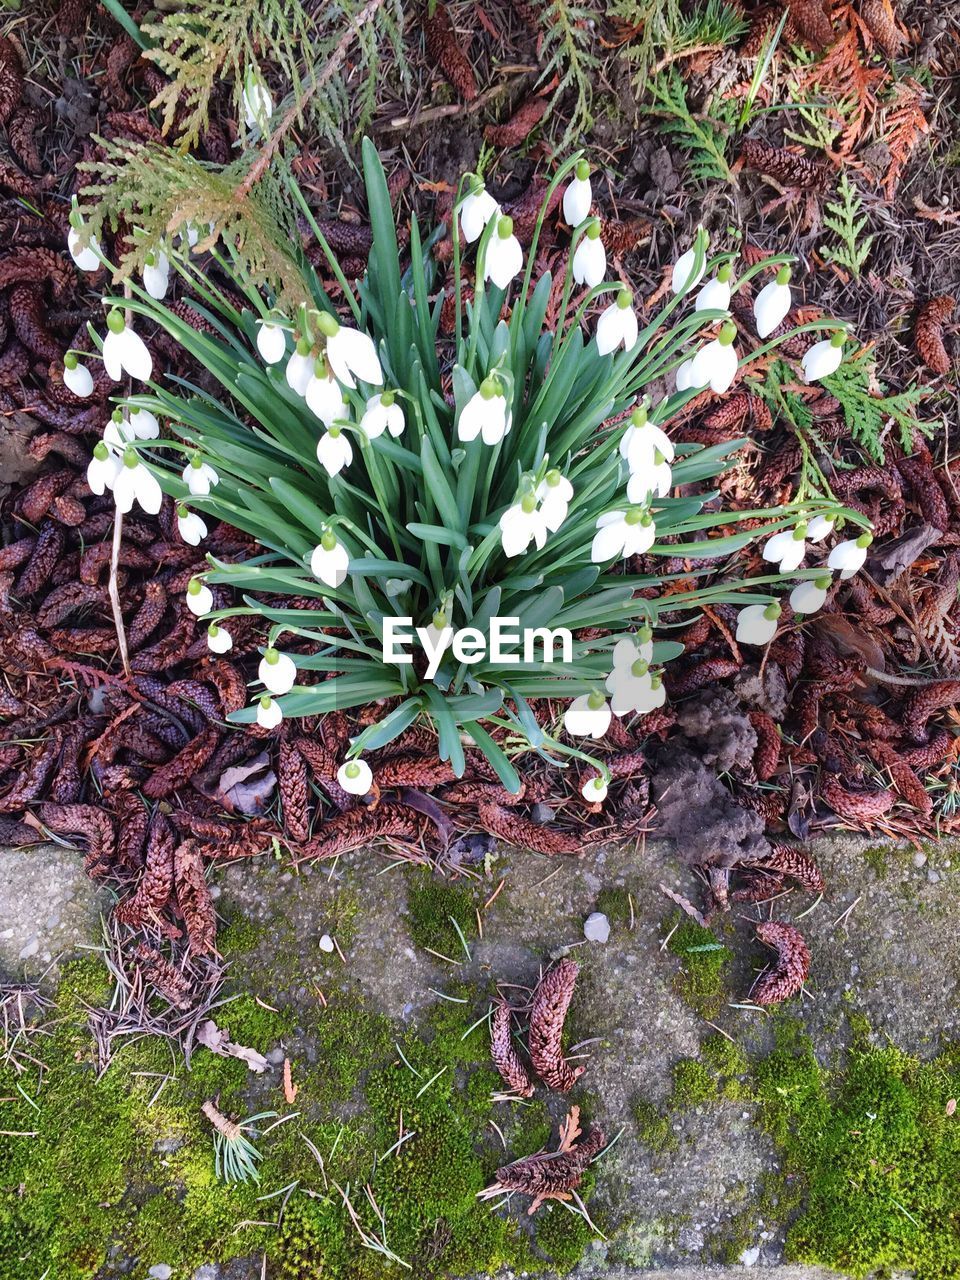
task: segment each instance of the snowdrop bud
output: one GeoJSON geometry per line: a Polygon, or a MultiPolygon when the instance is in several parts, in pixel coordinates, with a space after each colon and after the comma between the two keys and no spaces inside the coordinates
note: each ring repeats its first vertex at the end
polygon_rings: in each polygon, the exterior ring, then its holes
{"type": "Polygon", "coordinates": [[[598,320],[596,338],[599,354],[604,355],[614,351],[621,346],[628,351],[635,345],[638,335],[638,321],[632,308],[633,296],[629,290],[621,290],[615,302],[605,309],[598,320]]]}
{"type": "Polygon", "coordinates": [[[731,296],[731,287],[732,267],[728,262],[720,268],[715,276],[700,290],[695,303],[695,311],[716,310],[728,310],[731,296]]]}
{"type": "Polygon", "coordinates": [[[283,717],[282,708],[266,694],[259,699],[257,707],[257,724],[266,729],[275,729],[282,721],[283,717]]]}
{"type": "Polygon", "coordinates": [[[846,540],[836,545],[830,552],[827,563],[827,567],[832,570],[839,570],[841,579],[845,580],[855,575],[864,564],[868,548],[874,540],[869,532],[864,532],[855,540],[846,540]]]}
{"type": "Polygon", "coordinates": [[[580,240],[574,253],[572,272],[574,281],[589,288],[595,287],[603,281],[606,271],[606,254],[600,237],[601,227],[599,220],[594,219],[580,240]]]}
{"type": "Polygon", "coordinates": [[[626,511],[608,512],[598,518],[596,524],[597,532],[594,537],[591,549],[591,558],[594,564],[622,556],[627,557],[642,554],[650,548],[656,537],[656,529],[652,514],[639,507],[632,507],[626,511]]]}
{"type": "Polygon", "coordinates": [[[207,642],[209,650],[213,653],[221,655],[231,650],[233,645],[232,637],[226,629],[219,626],[215,623],[211,623],[207,632],[207,642]]]}
{"type": "Polygon", "coordinates": [[[100,441],[94,448],[92,458],[88,466],[86,474],[88,486],[95,495],[102,496],[107,489],[112,490],[123,464],[120,458],[110,450],[104,441],[100,441]]]}
{"type": "Polygon", "coordinates": [[[825,603],[831,582],[830,575],[824,575],[812,580],[805,580],[797,584],[793,589],[789,597],[789,604],[795,614],[811,614],[817,612],[825,603]]]}
{"type": "Polygon", "coordinates": [[[759,604],[750,605],[740,610],[737,620],[736,638],[739,643],[761,646],[768,644],[777,634],[778,621],[782,611],[780,605],[775,601],[767,605],[759,604]]]}
{"type": "Polygon", "coordinates": [[[801,361],[804,380],[810,383],[831,375],[838,369],[842,361],[845,335],[838,330],[830,339],[818,342],[805,353],[801,361]]]}
{"type": "Polygon", "coordinates": [[[694,384],[692,380],[694,362],[694,358],[688,358],[677,367],[675,374],[675,385],[677,392],[682,392],[692,388],[694,384]]]}
{"type": "Polygon", "coordinates": [[[256,342],[259,353],[264,362],[271,365],[279,362],[284,356],[286,352],[286,334],[283,328],[262,318],[258,323],[256,342]]]}
{"type": "Polygon", "coordinates": [[[612,717],[612,712],[603,693],[599,689],[589,694],[579,696],[572,701],[564,713],[563,722],[565,730],[570,736],[579,737],[590,736],[594,738],[601,738],[609,727],[612,717]]]}
{"type": "Polygon", "coordinates": [[[513,221],[510,217],[502,216],[498,219],[496,231],[487,244],[484,266],[484,280],[491,280],[498,288],[507,289],[511,282],[523,269],[523,253],[518,239],[513,233],[513,221]]]}
{"type": "MultiPolygon", "coordinates": [[[[133,438],[140,440],[148,440],[157,439],[160,434],[159,424],[153,413],[139,406],[133,405],[128,406],[126,424],[128,434],[132,434],[133,438]]],[[[124,420],[118,409],[113,417],[116,422],[124,420]]]]}
{"type": "Polygon", "coordinates": [[[604,802],[608,793],[608,784],[601,775],[586,781],[581,788],[581,794],[586,801],[591,804],[600,804],[604,802]]]}
{"type": "Polygon", "coordinates": [[[288,360],[285,371],[285,378],[289,387],[298,395],[303,397],[314,374],[315,362],[310,341],[306,337],[301,337],[296,344],[295,350],[288,360]]]}
{"type": "Polygon", "coordinates": [[[565,189],[563,199],[563,216],[566,223],[575,228],[589,216],[592,199],[592,190],[589,178],[590,170],[589,165],[584,159],[576,164],[574,178],[565,189]]]}
{"type": "Polygon", "coordinates": [[[345,401],[339,384],[329,373],[324,360],[320,358],[315,363],[314,372],[306,388],[305,397],[307,405],[316,416],[328,427],[349,417],[349,408],[345,401]]]}
{"type": "Polygon", "coordinates": [[[186,604],[190,611],[198,617],[210,612],[214,606],[213,595],[211,589],[197,578],[192,578],[188,584],[186,594],[186,604]]]}
{"type": "Polygon", "coordinates": [[[274,111],[272,95],[255,70],[251,66],[246,73],[242,95],[242,102],[245,124],[248,129],[258,128],[263,133],[274,111]]]}
{"type": "Polygon", "coordinates": [[[694,358],[690,372],[691,385],[695,387],[709,387],[719,395],[729,389],[737,373],[739,362],[733,343],[737,335],[736,325],[729,321],[723,325],[717,338],[702,348],[694,358]]]}
{"type": "Polygon", "coordinates": [[[152,358],[147,347],[131,327],[127,326],[121,311],[113,308],[107,316],[107,333],[104,338],[102,356],[107,373],[113,381],[119,381],[124,373],[137,380],[148,381],[152,372],[152,358]]]}
{"type": "Polygon", "coordinates": [[[467,242],[472,243],[479,239],[488,222],[500,213],[500,208],[497,202],[486,190],[482,182],[478,179],[461,203],[459,213],[461,229],[467,242]]]}
{"type": "Polygon", "coordinates": [[[166,295],[169,284],[169,260],[163,251],[158,249],[147,254],[142,275],[145,291],[156,300],[162,300],[166,295]]]}
{"type": "Polygon", "coordinates": [[[199,452],[195,452],[183,470],[182,479],[186,483],[191,494],[195,496],[208,496],[212,487],[219,483],[219,476],[214,468],[204,462],[199,452]]]}
{"type": "Polygon", "coordinates": [[[197,546],[208,533],[207,527],[201,516],[194,512],[190,512],[183,504],[178,504],[177,509],[177,515],[178,531],[181,537],[188,545],[197,546]]]}
{"type": "Polygon", "coordinates": [[[458,440],[468,442],[480,435],[486,445],[498,444],[510,430],[511,416],[499,379],[493,373],[486,378],[462,410],[457,425],[458,440]]]}
{"type": "Polygon", "coordinates": [[[833,530],[835,523],[835,518],[816,515],[807,524],[807,538],[810,542],[818,543],[828,536],[833,530]]]}
{"type": "Polygon", "coordinates": [[[271,646],[265,650],[258,668],[258,676],[270,693],[278,696],[288,693],[296,682],[297,670],[295,663],[288,655],[282,654],[271,646]]]}
{"type": "Polygon", "coordinates": [[[311,571],[317,578],[333,589],[339,588],[347,576],[349,556],[345,548],[337,539],[332,530],[326,529],[323,533],[320,542],[312,554],[310,563],[311,571]]]}
{"type": "Polygon", "coordinates": [[[532,540],[539,550],[545,545],[548,528],[543,511],[539,508],[536,494],[528,491],[502,515],[499,522],[502,549],[509,558],[524,553],[532,540]]]}
{"type": "Polygon", "coordinates": [[[348,761],[339,767],[337,774],[337,781],[344,790],[351,794],[361,796],[369,792],[373,783],[373,776],[369,765],[361,758],[348,761]]]}
{"type": "Polygon", "coordinates": [[[791,274],[789,266],[784,266],[779,271],[774,281],[766,285],[759,293],[754,303],[754,316],[759,337],[764,338],[774,331],[787,315],[792,305],[792,297],[789,285],[791,274]]]}
{"type": "Polygon", "coordinates": [[[78,356],[73,352],[68,352],[64,358],[63,384],[76,396],[85,398],[92,394],[94,387],[92,375],[87,367],[79,363],[78,356]]]}
{"type": "Polygon", "coordinates": [[[696,259],[696,250],[692,248],[681,255],[674,266],[672,274],[671,287],[674,294],[678,294],[693,289],[703,277],[706,267],[706,255],[698,271],[694,276],[694,270],[696,259]]]}
{"type": "Polygon", "coordinates": [[[83,220],[79,209],[75,205],[69,216],[69,227],[67,241],[69,254],[79,270],[89,273],[96,272],[102,264],[100,257],[100,245],[95,236],[90,234],[85,245],[82,234],[83,220]]]}

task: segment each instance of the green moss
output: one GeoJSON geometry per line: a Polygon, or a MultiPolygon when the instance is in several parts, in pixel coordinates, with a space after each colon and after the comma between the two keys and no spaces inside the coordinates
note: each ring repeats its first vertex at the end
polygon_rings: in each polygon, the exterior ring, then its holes
{"type": "Polygon", "coordinates": [[[682,1058],[674,1064],[672,1071],[673,1085],[668,1105],[670,1110],[675,1111],[688,1109],[716,1099],[718,1092],[716,1079],[707,1067],[697,1059],[682,1058]]]}
{"type": "Polygon", "coordinates": [[[441,879],[428,870],[417,869],[409,876],[407,890],[408,923],[411,938],[416,945],[455,960],[465,959],[461,936],[469,942],[477,933],[476,913],[478,902],[477,891],[465,884],[455,884],[441,879]]]}
{"type": "Polygon", "coordinates": [[[597,898],[595,909],[608,917],[612,924],[624,926],[629,925],[635,914],[631,908],[631,896],[626,887],[611,887],[601,890],[597,898]]]}
{"type": "Polygon", "coordinates": [[[884,879],[887,875],[891,850],[889,845],[871,846],[864,850],[862,855],[865,862],[872,871],[878,880],[884,879]]]}
{"type": "Polygon", "coordinates": [[[705,1038],[700,1047],[700,1057],[705,1066],[717,1077],[719,1092],[729,1101],[747,1101],[751,1095],[750,1089],[745,1080],[751,1069],[749,1058],[744,1050],[728,1037],[719,1033],[705,1038]]]}
{"type": "MultiPolygon", "coordinates": [[[[550,1269],[564,1276],[573,1269],[582,1258],[586,1250],[597,1236],[581,1214],[569,1209],[562,1203],[546,1204],[538,1212],[536,1224],[536,1244],[552,1265],[550,1269]]],[[[585,1204],[592,1191],[594,1179],[592,1172],[588,1171],[578,1192],[585,1204]]]]}
{"type": "Polygon", "coordinates": [[[720,1012],[725,996],[725,974],[732,958],[731,950],[720,942],[711,930],[703,927],[685,915],[676,914],[668,922],[669,950],[682,961],[683,968],[677,982],[678,991],[687,1003],[702,1016],[712,1019],[720,1012]]]}
{"type": "Polygon", "coordinates": [[[633,1113],[640,1141],[658,1154],[673,1150],[678,1146],[678,1141],[668,1118],[649,1100],[641,1098],[634,1103],[633,1113]]]}

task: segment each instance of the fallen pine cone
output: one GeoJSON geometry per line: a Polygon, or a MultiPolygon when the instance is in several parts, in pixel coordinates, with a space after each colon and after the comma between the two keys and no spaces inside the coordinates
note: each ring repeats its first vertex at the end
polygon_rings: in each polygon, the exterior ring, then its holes
{"type": "Polygon", "coordinates": [[[883,789],[872,791],[854,792],[847,790],[834,776],[824,776],[821,782],[820,793],[824,800],[840,817],[856,823],[869,823],[888,812],[897,800],[897,793],[891,789],[883,789]]]}
{"type": "Polygon", "coordinates": [[[742,143],[739,157],[746,168],[764,173],[788,187],[815,190],[824,190],[828,184],[832,171],[828,164],[815,161],[805,155],[783,148],[772,146],[758,139],[748,138],[742,143]]]}
{"type": "Polygon", "coordinates": [[[524,101],[517,109],[508,121],[500,125],[488,125],[484,131],[485,139],[496,147],[515,147],[525,142],[534,128],[544,116],[549,106],[549,98],[534,95],[524,101]]]}
{"type": "Polygon", "coordinates": [[[774,921],[768,921],[756,925],[756,933],[759,940],[778,951],[777,966],[757,982],[752,993],[753,1000],[760,1005],[776,1004],[795,995],[801,991],[809,970],[811,958],[809,949],[800,931],[794,926],[774,921]]]}
{"type": "Polygon", "coordinates": [[[469,102],[477,97],[477,86],[472,66],[459,43],[447,9],[442,0],[437,0],[431,14],[429,5],[422,22],[425,38],[425,46],[428,59],[439,68],[463,100],[469,102]]]}
{"type": "Polygon", "coordinates": [[[892,59],[898,56],[907,41],[896,20],[896,15],[890,0],[861,0],[859,9],[862,20],[887,57],[892,59]]]}
{"type": "Polygon", "coordinates": [[[20,102],[23,90],[23,75],[19,55],[12,41],[8,37],[0,36],[0,124],[7,124],[20,102]]]}
{"type": "Polygon", "coordinates": [[[579,969],[573,960],[563,959],[541,979],[534,996],[531,1012],[528,1045],[532,1065],[538,1077],[550,1088],[566,1094],[586,1069],[582,1066],[572,1069],[562,1054],[562,1035],[565,1018],[573,996],[579,969]]]}
{"type": "Polygon", "coordinates": [[[950,372],[951,362],[943,341],[943,326],[952,316],[955,306],[955,299],[950,295],[941,295],[926,302],[919,311],[914,329],[914,342],[918,354],[928,368],[939,375],[950,372]]]}
{"type": "Polygon", "coordinates": [[[141,942],[134,953],[146,980],[177,1010],[184,1011],[192,1007],[195,998],[192,984],[182,971],[174,966],[153,947],[141,942]]]}
{"type": "Polygon", "coordinates": [[[534,1091],[534,1085],[513,1043],[511,1024],[511,1008],[504,1002],[500,1002],[494,1008],[491,1020],[491,1057],[502,1079],[510,1091],[522,1097],[530,1097],[534,1091]]]}
{"type": "Polygon", "coordinates": [[[606,1140],[602,1131],[594,1128],[580,1144],[575,1140],[580,1136],[579,1119],[579,1108],[574,1107],[565,1121],[558,1150],[554,1152],[543,1152],[520,1159],[497,1170],[497,1182],[480,1194],[486,1198],[508,1191],[533,1196],[533,1202],[528,1210],[529,1215],[533,1215],[544,1201],[550,1199],[570,1200],[573,1191],[580,1185],[586,1168],[604,1147],[606,1140]]]}
{"type": "Polygon", "coordinates": [[[829,7],[825,0],[790,0],[789,13],[800,40],[815,52],[821,52],[835,41],[835,33],[829,13],[829,7]]]}

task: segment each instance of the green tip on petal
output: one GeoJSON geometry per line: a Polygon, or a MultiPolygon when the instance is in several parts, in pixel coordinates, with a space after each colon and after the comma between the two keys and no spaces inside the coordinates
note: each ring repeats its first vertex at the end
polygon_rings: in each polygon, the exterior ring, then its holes
{"type": "Polygon", "coordinates": [[[115,334],[120,334],[126,328],[124,317],[121,311],[115,308],[108,313],[107,320],[107,326],[110,331],[115,334]]]}
{"type": "Polygon", "coordinates": [[[514,224],[512,218],[508,216],[503,216],[499,218],[497,226],[497,234],[502,239],[506,239],[512,236],[514,224]]]}
{"type": "Polygon", "coordinates": [[[588,695],[588,705],[591,710],[598,710],[604,706],[606,699],[604,694],[598,690],[595,690],[588,695]]]}
{"type": "Polygon", "coordinates": [[[345,766],[345,775],[350,778],[355,778],[359,776],[361,772],[360,765],[356,762],[352,761],[345,766]]]}
{"type": "Polygon", "coordinates": [[[586,181],[590,176],[590,166],[587,160],[582,159],[575,165],[575,176],[580,181],[586,181]]]}
{"type": "Polygon", "coordinates": [[[784,265],[778,270],[776,277],[776,284],[783,287],[789,283],[792,275],[791,269],[788,265],[784,265]]]}
{"type": "Polygon", "coordinates": [[[721,346],[728,346],[732,344],[737,336],[737,332],[736,325],[731,321],[727,321],[721,328],[718,337],[718,341],[721,346]]]}
{"type": "Polygon", "coordinates": [[[666,460],[665,456],[658,447],[654,449],[654,461],[656,466],[662,465],[666,460]]]}
{"type": "Polygon", "coordinates": [[[321,334],[328,339],[333,337],[338,333],[340,326],[335,317],[329,313],[321,312],[318,317],[317,324],[321,334]]]}

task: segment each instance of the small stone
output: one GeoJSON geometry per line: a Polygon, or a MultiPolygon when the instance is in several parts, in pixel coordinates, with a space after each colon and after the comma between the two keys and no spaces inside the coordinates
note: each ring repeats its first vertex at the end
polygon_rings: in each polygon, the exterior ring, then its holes
{"type": "Polygon", "coordinates": [[[918,852],[913,855],[913,865],[918,868],[922,868],[927,862],[927,854],[922,852],[918,852]]]}
{"type": "Polygon", "coordinates": [[[282,1066],[285,1056],[285,1050],[281,1047],[275,1047],[267,1052],[265,1056],[269,1064],[276,1067],[282,1066]]]}
{"type": "Polygon", "coordinates": [[[30,958],[37,954],[40,945],[38,936],[34,935],[25,943],[19,953],[19,959],[24,960],[30,958]]]}
{"type": "Polygon", "coordinates": [[[759,1259],[761,1250],[758,1245],[744,1250],[740,1257],[739,1261],[743,1266],[750,1267],[755,1266],[759,1259]]]}
{"type": "Polygon", "coordinates": [[[193,1273],[191,1280],[219,1280],[222,1273],[218,1265],[211,1263],[200,1265],[200,1267],[193,1273]]]}
{"type": "Polygon", "coordinates": [[[554,821],[556,816],[555,810],[549,805],[542,803],[537,803],[531,807],[531,819],[536,823],[544,825],[554,821]]]}
{"type": "Polygon", "coordinates": [[[927,868],[927,879],[929,883],[936,884],[940,882],[941,878],[939,872],[932,868],[927,868]]]}
{"type": "Polygon", "coordinates": [[[583,932],[586,939],[593,942],[606,943],[610,935],[610,923],[608,917],[600,912],[594,912],[589,915],[584,923],[583,932]]]}
{"type": "Polygon", "coordinates": [[[169,1280],[173,1273],[172,1267],[167,1264],[157,1264],[149,1268],[148,1275],[153,1280],[169,1280]]]}
{"type": "Polygon", "coordinates": [[[320,938],[318,944],[321,951],[328,953],[332,953],[335,949],[335,945],[330,935],[325,933],[320,938]]]}

